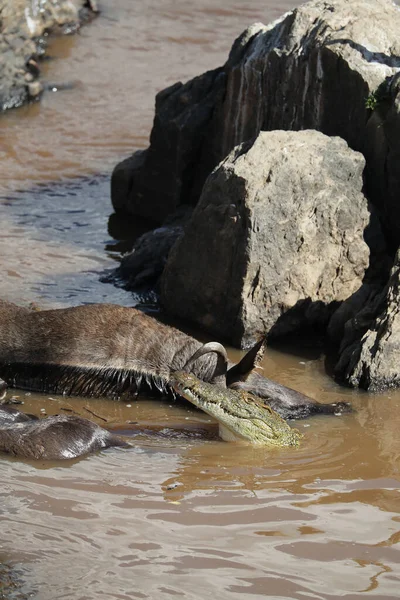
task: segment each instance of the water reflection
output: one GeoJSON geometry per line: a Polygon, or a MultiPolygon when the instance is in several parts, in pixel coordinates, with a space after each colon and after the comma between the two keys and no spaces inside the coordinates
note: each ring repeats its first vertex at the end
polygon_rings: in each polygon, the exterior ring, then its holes
{"type": "MultiPolygon", "coordinates": [[[[274,450],[221,442],[216,437],[216,424],[206,415],[185,404],[147,398],[131,403],[43,396],[16,391],[15,396],[27,412],[54,414],[67,410],[89,417],[130,437],[135,447],[129,450],[111,449],[81,460],[62,463],[27,463],[5,458],[0,464],[3,488],[0,494],[2,537],[10,561],[23,564],[29,587],[40,590],[40,598],[128,598],[178,595],[203,598],[213,593],[228,600],[239,593],[273,596],[332,598],[343,596],[358,598],[367,591],[374,598],[393,598],[399,583],[397,544],[400,538],[398,499],[399,492],[397,422],[398,398],[349,393],[357,405],[357,412],[335,418],[319,417],[295,424],[306,435],[299,449],[274,450]]],[[[285,357],[290,374],[298,383],[323,390],[325,377],[317,360],[304,371],[300,357],[285,357]]],[[[328,387],[319,399],[332,401],[344,393],[334,385],[328,387]]],[[[279,363],[279,353],[270,351],[264,361],[264,370],[279,363]]]]}
{"type": "Polygon", "coordinates": [[[238,593],[266,593],[265,584],[271,579],[274,594],[293,593],[295,598],[304,594],[327,598],[340,596],[345,590],[357,596],[378,583],[389,597],[395,592],[399,524],[394,519],[398,504],[398,483],[376,479],[369,487],[386,494],[387,507],[353,497],[358,482],[346,482],[346,471],[336,481],[331,477],[346,456],[348,440],[338,426],[321,459],[321,447],[316,437],[309,438],[305,447],[295,451],[271,452],[216,442],[187,441],[183,444],[154,438],[151,446],[141,445],[131,451],[111,450],[84,460],[68,468],[56,467],[40,475],[33,466],[13,461],[1,463],[6,481],[12,473],[14,491],[12,497],[2,490],[3,542],[13,550],[14,560],[22,553],[24,561],[34,561],[35,570],[30,575],[44,598],[67,597],[97,598],[99,593],[112,598],[120,597],[118,590],[124,590],[129,598],[132,589],[142,597],[150,598],[166,589],[171,593],[191,597],[195,588],[203,594],[217,593],[232,599],[238,593]],[[321,460],[325,467],[327,457],[331,462],[330,479],[316,476],[312,464],[321,460]],[[56,572],[64,568],[62,591],[56,572]],[[77,552],[81,558],[78,565],[73,559],[77,552]]]}
{"type": "Polygon", "coordinates": [[[62,306],[90,302],[113,302],[125,305],[134,305],[137,301],[133,295],[111,285],[105,285],[100,282],[101,275],[115,268],[119,255],[113,247],[114,241],[107,229],[107,215],[110,210],[109,175],[97,175],[54,184],[40,185],[28,190],[4,194],[0,201],[0,217],[3,227],[3,233],[0,240],[0,251],[1,261],[6,267],[2,280],[2,298],[22,303],[35,302],[42,306],[62,306]]]}

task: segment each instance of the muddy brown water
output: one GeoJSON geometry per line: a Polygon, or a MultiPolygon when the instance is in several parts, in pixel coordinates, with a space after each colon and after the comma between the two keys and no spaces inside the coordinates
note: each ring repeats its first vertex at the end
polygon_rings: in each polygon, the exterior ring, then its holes
{"type": "MultiPolygon", "coordinates": [[[[67,600],[159,598],[236,598],[391,599],[400,597],[400,536],[399,459],[400,393],[391,392],[377,396],[341,389],[326,375],[323,356],[315,348],[297,355],[269,350],[263,364],[266,374],[324,402],[351,400],[355,414],[306,420],[297,425],[305,436],[300,449],[275,451],[220,442],[212,419],[190,407],[148,398],[128,405],[101,400],[67,399],[14,391],[25,410],[39,414],[74,411],[124,432],[135,444],[131,450],[112,449],[84,459],[57,464],[24,462],[2,457],[0,464],[0,561],[16,567],[24,592],[41,600],[67,600]]],[[[41,103],[2,115],[0,193],[2,297],[20,303],[36,302],[43,306],[63,306],[95,301],[111,301],[130,306],[135,300],[127,292],[99,282],[99,273],[114,266],[117,254],[106,225],[110,213],[109,172],[117,160],[146,145],[152,121],[155,92],[178,80],[184,80],[224,62],[234,37],[253,21],[269,22],[297,3],[253,0],[246,3],[227,0],[218,4],[210,1],[117,1],[103,4],[102,16],[75,36],[52,40],[43,74],[55,90],[59,83],[72,82],[72,89],[46,93],[41,103]]]]}

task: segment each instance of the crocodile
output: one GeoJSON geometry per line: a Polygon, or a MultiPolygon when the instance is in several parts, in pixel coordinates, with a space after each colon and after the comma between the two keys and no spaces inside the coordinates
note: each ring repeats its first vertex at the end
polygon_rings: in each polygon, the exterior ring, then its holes
{"type": "Polygon", "coordinates": [[[218,420],[220,437],[225,441],[246,441],[252,444],[276,447],[298,446],[303,435],[297,430],[293,428],[269,406],[256,396],[244,390],[236,390],[202,381],[192,374],[185,371],[172,372],[170,384],[174,391],[197,407],[218,420]]]}

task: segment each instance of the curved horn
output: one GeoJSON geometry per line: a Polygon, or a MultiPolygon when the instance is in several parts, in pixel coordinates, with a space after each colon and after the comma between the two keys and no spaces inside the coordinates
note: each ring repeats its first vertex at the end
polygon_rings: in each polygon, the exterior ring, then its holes
{"type": "Polygon", "coordinates": [[[188,367],[199,358],[204,355],[213,352],[217,354],[217,362],[215,370],[210,383],[216,383],[226,388],[226,376],[228,365],[228,359],[227,352],[224,346],[217,342],[209,342],[204,344],[189,358],[183,367],[183,370],[187,370],[188,367]]]}

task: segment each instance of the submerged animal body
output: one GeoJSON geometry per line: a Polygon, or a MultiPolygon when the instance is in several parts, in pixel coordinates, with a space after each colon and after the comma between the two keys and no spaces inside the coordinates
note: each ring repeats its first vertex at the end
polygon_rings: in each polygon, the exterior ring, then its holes
{"type": "MultiPolygon", "coordinates": [[[[202,381],[218,384],[221,375],[219,354],[209,353],[192,360],[202,345],[199,341],[175,328],[167,326],[138,310],[109,304],[92,304],[63,309],[34,311],[0,300],[0,375],[10,386],[37,391],[93,397],[105,396],[113,398],[130,397],[142,391],[169,393],[171,373],[181,370],[191,372],[202,381]]],[[[231,388],[244,389],[268,400],[268,404],[284,418],[298,418],[320,413],[330,414],[349,409],[347,405],[329,405],[320,404],[300,393],[272,381],[253,371],[260,343],[255,345],[238,364],[229,363],[223,375],[226,385],[231,388]]]]}
{"type": "Polygon", "coordinates": [[[298,446],[302,437],[299,431],[291,428],[279,415],[257,397],[243,390],[238,391],[214,385],[200,380],[192,374],[182,371],[171,374],[171,384],[176,393],[185,398],[193,404],[218,420],[220,437],[226,441],[233,441],[244,440],[252,444],[275,447],[298,446]]]}
{"type": "Polygon", "coordinates": [[[122,439],[88,420],[77,416],[61,415],[38,419],[32,415],[28,415],[8,406],[0,406],[0,452],[27,459],[57,460],[77,458],[112,446],[119,446],[125,447],[129,444],[122,439]]]}
{"type": "MultiPolygon", "coordinates": [[[[0,408],[0,452],[27,459],[51,460],[72,459],[113,446],[130,447],[129,443],[90,421],[81,417],[60,415],[38,419],[35,415],[26,414],[3,404],[0,408]]],[[[275,447],[297,446],[302,435],[296,430],[292,428],[275,412],[249,393],[242,391],[238,392],[219,385],[203,382],[189,372],[176,372],[172,374],[170,384],[175,392],[215,418],[219,424],[219,436],[226,441],[245,440],[251,444],[264,445],[275,447]]],[[[201,352],[215,351],[219,352],[218,348],[211,349],[202,347],[201,352]]],[[[6,390],[6,384],[0,379],[0,389],[6,390]]]]}
{"type": "Polygon", "coordinates": [[[9,406],[0,406],[0,428],[5,427],[17,423],[21,423],[29,421],[37,420],[39,418],[34,415],[27,414],[20,411],[9,406]]]}

